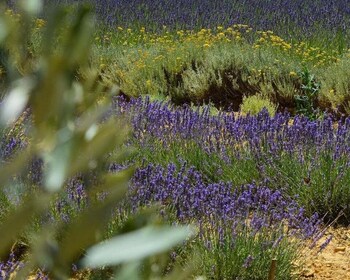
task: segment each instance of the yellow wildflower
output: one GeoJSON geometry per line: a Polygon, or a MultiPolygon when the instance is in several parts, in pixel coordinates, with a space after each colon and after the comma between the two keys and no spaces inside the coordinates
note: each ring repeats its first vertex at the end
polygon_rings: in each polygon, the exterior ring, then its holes
{"type": "Polygon", "coordinates": [[[46,23],[45,20],[41,19],[36,19],[35,24],[37,29],[44,27],[46,23]]]}

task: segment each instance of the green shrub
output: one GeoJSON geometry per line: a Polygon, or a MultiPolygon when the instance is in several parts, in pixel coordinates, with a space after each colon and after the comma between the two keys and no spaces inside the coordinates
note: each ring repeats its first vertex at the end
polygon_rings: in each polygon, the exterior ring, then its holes
{"type": "Polygon", "coordinates": [[[311,119],[315,119],[318,117],[319,113],[315,106],[318,99],[319,92],[321,87],[320,83],[316,81],[315,75],[310,72],[307,68],[304,68],[299,74],[301,81],[301,85],[302,95],[295,95],[296,110],[297,114],[303,115],[311,119]]]}
{"type": "Polygon", "coordinates": [[[242,103],[240,108],[242,113],[247,114],[255,115],[265,108],[269,113],[271,116],[275,115],[276,111],[276,105],[275,105],[268,99],[264,97],[262,97],[258,95],[252,95],[254,96],[244,97],[243,99],[243,103],[242,103]]]}
{"type": "Polygon", "coordinates": [[[333,65],[318,74],[322,80],[322,86],[320,92],[320,101],[323,108],[329,108],[334,111],[349,115],[350,113],[350,76],[350,54],[347,54],[337,63],[333,65]]]}

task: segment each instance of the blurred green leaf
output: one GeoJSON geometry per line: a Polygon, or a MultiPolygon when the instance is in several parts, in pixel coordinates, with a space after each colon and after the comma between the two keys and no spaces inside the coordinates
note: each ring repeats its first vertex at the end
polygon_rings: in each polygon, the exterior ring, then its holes
{"type": "Polygon", "coordinates": [[[28,148],[20,153],[16,158],[11,161],[5,163],[1,165],[0,166],[0,188],[1,188],[6,185],[6,184],[14,175],[19,173],[26,167],[28,162],[31,158],[32,157],[32,153],[31,149],[28,148]]]}
{"type": "Polygon", "coordinates": [[[101,177],[103,181],[100,186],[94,186],[94,187],[91,191],[91,195],[95,195],[99,192],[104,192],[113,193],[116,191],[120,191],[117,189],[121,188],[125,190],[126,192],[127,183],[131,177],[134,173],[134,169],[132,168],[128,168],[128,169],[121,171],[117,173],[101,173],[101,177]]]}
{"type": "Polygon", "coordinates": [[[114,190],[113,192],[108,193],[108,195],[102,203],[96,205],[92,205],[84,211],[74,220],[69,224],[62,237],[62,240],[59,244],[60,249],[58,254],[54,261],[54,268],[53,270],[55,275],[60,275],[69,269],[69,265],[78,257],[82,254],[83,250],[101,240],[107,223],[111,216],[114,208],[118,202],[120,200],[124,197],[127,187],[128,178],[125,176],[124,183],[120,183],[114,190]]]}
{"type": "Polygon", "coordinates": [[[47,60],[52,57],[52,54],[55,53],[55,48],[58,46],[54,43],[57,42],[59,35],[59,31],[63,29],[62,28],[67,20],[68,15],[66,10],[65,9],[61,7],[53,9],[53,7],[51,7],[48,12],[50,20],[47,23],[45,30],[44,29],[43,41],[41,45],[42,47],[42,54],[44,59],[47,60]]]}
{"type": "Polygon", "coordinates": [[[139,274],[141,263],[137,261],[135,262],[131,262],[126,264],[122,266],[119,272],[117,273],[116,274],[114,278],[116,280],[136,280],[141,279],[140,275],[139,274]]]}
{"type": "Polygon", "coordinates": [[[24,261],[26,266],[19,268],[13,280],[17,280],[28,279],[33,272],[38,267],[44,267],[50,269],[51,267],[53,256],[57,255],[58,247],[56,242],[53,236],[55,232],[52,226],[45,225],[42,230],[42,234],[36,234],[33,239],[30,245],[31,250],[26,255],[24,261]]]}
{"type": "MultiPolygon", "coordinates": [[[[112,92],[108,95],[100,79],[98,69],[90,69],[89,64],[90,47],[93,23],[89,7],[80,6],[71,13],[66,9],[58,7],[49,18],[42,34],[40,58],[34,57],[29,46],[31,42],[33,17],[41,10],[42,0],[21,0],[18,11],[23,12],[18,21],[9,17],[0,22],[0,41],[5,40],[1,46],[4,51],[2,66],[6,68],[7,88],[0,112],[0,125],[13,125],[26,107],[30,113],[30,126],[25,136],[29,143],[27,149],[0,166],[0,181],[4,186],[10,178],[17,177],[26,184],[23,174],[26,167],[32,168],[32,159],[41,160],[36,175],[41,179],[37,186],[30,180],[26,186],[29,190],[24,196],[23,202],[17,209],[2,216],[0,227],[0,256],[8,255],[12,245],[25,235],[28,252],[20,258],[26,265],[16,274],[17,279],[26,279],[38,268],[44,268],[55,279],[67,279],[71,271],[72,264],[81,258],[87,248],[90,248],[82,263],[85,267],[100,267],[106,265],[124,264],[119,272],[118,279],[139,279],[141,275],[140,267],[142,258],[164,251],[181,242],[194,232],[188,227],[150,227],[120,236],[100,243],[107,234],[106,229],[110,221],[121,218],[114,216],[128,188],[129,180],[133,173],[133,167],[118,173],[108,173],[109,162],[115,162],[130,155],[131,149],[123,146],[130,129],[123,120],[110,118],[112,92]],[[75,211],[64,205],[64,211],[57,210],[55,204],[67,195],[64,185],[71,177],[79,177],[85,189],[86,199],[79,210],[75,211]],[[69,211],[68,218],[56,219],[57,215],[65,214],[69,211]],[[40,188],[42,182],[45,189],[40,188]],[[48,217],[55,219],[53,223],[48,217]],[[41,176],[43,170],[43,183],[41,176]]],[[[123,229],[127,232],[149,224],[153,216],[148,212],[130,220],[123,229]]]]}
{"type": "Polygon", "coordinates": [[[8,28],[6,24],[6,23],[3,18],[0,18],[0,42],[1,44],[4,39],[5,39],[8,34],[8,28]]]}
{"type": "Polygon", "coordinates": [[[14,83],[13,88],[6,96],[1,104],[0,109],[0,124],[5,125],[9,125],[16,121],[17,119],[23,111],[26,106],[29,99],[29,95],[33,87],[33,81],[29,78],[24,78],[14,83]]]}
{"type": "Polygon", "coordinates": [[[88,250],[86,256],[81,260],[82,267],[93,268],[104,266],[111,266],[142,259],[151,255],[165,251],[184,240],[193,234],[193,230],[189,227],[163,227],[159,228],[151,227],[147,227],[140,230],[118,236],[94,246],[88,250]]]}
{"type": "Polygon", "coordinates": [[[42,0],[21,0],[20,3],[20,5],[24,11],[31,15],[36,15],[42,10],[43,6],[42,0]]]}
{"type": "Polygon", "coordinates": [[[47,166],[45,174],[45,187],[48,191],[55,192],[59,190],[63,185],[67,178],[71,154],[72,146],[73,148],[72,142],[68,140],[68,141],[59,145],[50,153],[45,154],[44,160],[47,166]]]}
{"type": "Polygon", "coordinates": [[[38,195],[23,202],[16,211],[7,216],[0,226],[1,239],[0,246],[0,257],[8,254],[10,246],[14,243],[16,239],[22,232],[25,228],[32,220],[35,214],[41,213],[48,205],[50,201],[49,197],[45,195],[38,195]]]}
{"type": "MultiPolygon", "coordinates": [[[[108,110],[110,106],[98,106],[97,108],[84,113],[82,115],[79,119],[79,121],[77,126],[77,130],[82,132],[86,132],[86,134],[91,127],[92,126],[96,126],[97,123],[101,118],[108,110]]],[[[87,140],[90,140],[94,137],[92,137],[87,140]]]]}
{"type": "Polygon", "coordinates": [[[86,5],[82,5],[76,13],[75,20],[65,37],[66,42],[64,52],[64,57],[67,58],[67,62],[70,67],[74,67],[76,63],[80,64],[87,61],[85,58],[89,56],[90,48],[90,42],[92,35],[93,23],[91,16],[91,8],[86,5]]]}
{"type": "Polygon", "coordinates": [[[74,151],[72,158],[70,170],[70,175],[74,175],[79,171],[85,171],[89,169],[94,169],[96,166],[96,162],[106,155],[105,154],[115,148],[120,146],[124,141],[127,134],[128,130],[125,126],[123,127],[120,125],[116,124],[115,120],[111,120],[106,123],[98,126],[98,133],[94,134],[94,136],[86,139],[86,134],[84,132],[84,139],[78,142],[78,147],[74,151]]]}

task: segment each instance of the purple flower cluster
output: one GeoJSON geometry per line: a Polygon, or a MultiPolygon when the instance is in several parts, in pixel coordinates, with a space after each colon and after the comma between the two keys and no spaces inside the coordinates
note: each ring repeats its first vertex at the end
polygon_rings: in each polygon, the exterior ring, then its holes
{"type": "Polygon", "coordinates": [[[0,139],[0,160],[8,160],[15,152],[18,149],[22,146],[22,141],[19,139],[15,137],[10,137],[10,139],[6,139],[5,137],[2,139],[0,139]]]}
{"type": "Polygon", "coordinates": [[[11,274],[12,274],[19,268],[23,266],[23,263],[15,259],[15,255],[11,254],[8,260],[4,262],[1,262],[0,260],[0,279],[3,280],[10,279],[11,274]]]}
{"type": "Polygon", "coordinates": [[[249,268],[251,265],[254,259],[255,258],[250,255],[249,254],[245,261],[243,265],[244,268],[249,268]]]}
{"type": "Polygon", "coordinates": [[[263,111],[256,116],[237,116],[233,113],[221,112],[217,115],[210,114],[210,108],[208,107],[194,109],[188,106],[177,108],[169,103],[155,102],[139,99],[135,99],[130,102],[119,100],[116,107],[117,115],[125,112],[130,116],[134,131],[134,137],[141,146],[148,146],[156,139],[165,147],[171,142],[189,140],[193,141],[206,151],[210,153],[219,153],[223,155],[237,151],[236,147],[248,146],[250,151],[259,159],[263,155],[270,157],[278,157],[282,154],[296,154],[302,162],[304,154],[313,151],[315,155],[320,155],[322,151],[332,154],[333,159],[346,158],[350,159],[350,117],[339,121],[335,126],[332,117],[328,116],[322,120],[312,121],[303,116],[297,116],[293,118],[288,114],[277,114],[271,118],[267,111],[263,111]]]}
{"type": "Polygon", "coordinates": [[[37,157],[31,161],[29,165],[28,176],[28,180],[32,183],[36,185],[42,185],[43,179],[43,160],[37,157]]]}
{"type": "Polygon", "coordinates": [[[174,164],[169,164],[166,169],[160,166],[154,166],[150,164],[145,168],[137,170],[130,186],[130,195],[131,203],[135,208],[140,206],[149,205],[156,202],[170,209],[176,215],[176,219],[182,222],[196,221],[200,224],[220,229],[224,225],[234,225],[233,231],[243,225],[250,227],[252,232],[258,232],[263,229],[279,229],[286,226],[290,234],[305,238],[311,238],[317,231],[319,222],[317,214],[307,219],[304,210],[294,200],[283,196],[282,192],[255,184],[250,184],[235,188],[229,183],[207,183],[199,172],[192,167],[186,168],[185,164],[178,170],[174,164]]]}
{"type": "Polygon", "coordinates": [[[49,219],[55,221],[56,218],[65,222],[69,222],[70,218],[76,215],[86,207],[88,203],[87,191],[82,180],[78,176],[73,178],[72,178],[67,182],[66,186],[66,190],[61,197],[59,197],[55,203],[54,212],[56,215],[49,214],[49,219]]]}
{"type": "MultiPolygon", "coordinates": [[[[342,32],[349,34],[347,28],[350,24],[350,4],[348,0],[313,1],[291,0],[262,1],[254,0],[247,2],[243,0],[236,1],[224,0],[220,1],[200,0],[177,0],[154,0],[150,1],[136,0],[132,1],[122,0],[102,0],[90,2],[95,6],[98,17],[105,23],[112,25],[130,26],[135,25],[143,26],[149,29],[162,29],[164,25],[170,28],[192,29],[201,28],[212,28],[219,25],[246,24],[260,30],[271,30],[291,38],[297,36],[305,38],[315,35],[316,31],[323,30],[323,33],[327,32],[335,38],[342,32]]],[[[54,1],[48,1],[48,3],[73,3],[82,2],[81,0],[67,1],[58,0],[54,1]]]]}
{"type": "MultiPolygon", "coordinates": [[[[26,265],[25,264],[25,263],[16,259],[14,255],[15,254],[11,254],[7,261],[3,262],[0,261],[0,280],[14,279],[13,278],[13,277],[16,271],[26,265]]],[[[48,276],[39,269],[31,279],[40,280],[49,280],[48,276]]]]}
{"type": "Polygon", "coordinates": [[[215,115],[210,113],[211,107],[192,107],[188,106],[176,107],[170,103],[152,102],[147,99],[134,99],[129,102],[118,98],[115,105],[115,113],[127,117],[133,127],[133,137],[130,144],[139,148],[140,159],[144,159],[142,166],[154,161],[163,165],[183,159],[189,162],[202,172],[210,182],[227,181],[233,180],[235,184],[249,184],[253,178],[263,185],[284,191],[284,195],[300,195],[295,199],[303,205],[309,215],[316,211],[325,216],[325,221],[329,221],[335,218],[342,212],[348,213],[347,206],[350,202],[350,193],[348,189],[348,182],[350,178],[350,117],[334,122],[331,116],[326,116],[322,119],[312,121],[305,117],[299,116],[292,117],[288,114],[280,113],[271,118],[265,109],[256,116],[241,116],[231,112],[220,112],[215,115]],[[238,176],[230,174],[230,167],[242,174],[238,176]]]}
{"type": "Polygon", "coordinates": [[[83,182],[77,178],[74,178],[70,180],[69,181],[67,185],[67,196],[69,201],[75,204],[78,209],[82,209],[84,203],[85,205],[87,201],[87,196],[85,188],[83,182]]]}

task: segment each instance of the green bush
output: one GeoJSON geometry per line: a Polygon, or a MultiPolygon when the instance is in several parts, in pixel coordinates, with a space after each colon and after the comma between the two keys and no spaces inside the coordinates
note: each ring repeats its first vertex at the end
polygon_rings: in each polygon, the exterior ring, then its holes
{"type": "Polygon", "coordinates": [[[274,116],[276,112],[276,105],[274,105],[269,99],[257,95],[253,95],[255,96],[244,97],[240,108],[242,113],[247,114],[255,115],[265,108],[265,109],[269,112],[270,116],[274,116]]]}
{"type": "Polygon", "coordinates": [[[322,84],[320,91],[320,100],[322,107],[331,109],[336,112],[349,115],[350,113],[350,54],[348,54],[343,56],[341,60],[337,63],[331,66],[318,74],[321,78],[322,84]]]}

